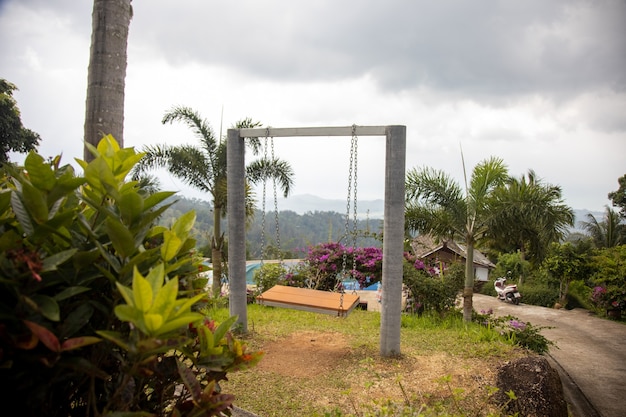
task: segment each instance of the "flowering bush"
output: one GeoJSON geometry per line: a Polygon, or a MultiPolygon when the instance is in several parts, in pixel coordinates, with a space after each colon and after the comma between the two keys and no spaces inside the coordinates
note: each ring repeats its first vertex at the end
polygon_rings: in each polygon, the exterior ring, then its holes
{"type": "Polygon", "coordinates": [[[352,279],[356,280],[361,287],[367,286],[380,281],[382,273],[382,250],[374,247],[356,248],[346,247],[340,243],[323,243],[309,248],[305,257],[304,262],[308,267],[311,274],[310,278],[316,281],[310,286],[312,287],[324,290],[331,290],[337,287],[338,282],[337,275],[344,272],[344,253],[345,255],[345,271],[352,279]],[[353,262],[356,261],[356,268],[353,270],[353,262]]]}
{"type": "Polygon", "coordinates": [[[441,314],[453,308],[458,292],[462,288],[464,274],[462,265],[453,265],[447,269],[445,274],[439,275],[431,268],[427,268],[423,262],[406,253],[404,259],[403,282],[408,287],[410,294],[409,299],[412,304],[408,306],[413,311],[419,313],[426,311],[434,311],[441,314]]]}
{"type": "Polygon", "coordinates": [[[551,328],[543,326],[534,326],[530,323],[521,321],[517,318],[510,315],[499,317],[494,317],[492,308],[486,311],[482,309],[479,315],[475,313],[473,320],[485,326],[499,331],[500,335],[508,342],[530,350],[540,354],[545,354],[554,343],[540,334],[540,330],[551,328]]]}

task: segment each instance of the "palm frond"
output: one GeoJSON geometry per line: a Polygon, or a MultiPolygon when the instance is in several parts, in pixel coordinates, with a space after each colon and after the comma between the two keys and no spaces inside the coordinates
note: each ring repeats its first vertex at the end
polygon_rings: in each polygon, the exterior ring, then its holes
{"type": "Polygon", "coordinates": [[[171,124],[176,121],[184,123],[191,129],[202,144],[204,149],[209,155],[209,160],[212,160],[212,157],[216,150],[218,143],[213,130],[207,120],[202,118],[199,113],[189,107],[181,106],[175,106],[165,114],[162,120],[162,124],[171,124]]]}

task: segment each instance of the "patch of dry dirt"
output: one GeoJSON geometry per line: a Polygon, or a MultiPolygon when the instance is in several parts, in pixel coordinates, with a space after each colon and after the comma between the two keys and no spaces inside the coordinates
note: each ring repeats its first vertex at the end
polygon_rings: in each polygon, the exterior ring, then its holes
{"type": "Polygon", "coordinates": [[[484,402],[486,388],[495,384],[495,367],[483,359],[454,357],[441,352],[425,355],[404,354],[399,358],[382,358],[374,352],[366,352],[358,348],[352,348],[341,333],[307,331],[295,333],[281,339],[264,343],[260,348],[266,354],[255,369],[256,380],[259,385],[265,383],[266,375],[278,375],[299,385],[306,391],[307,398],[318,404],[319,409],[336,406],[348,411],[355,405],[368,403],[375,399],[394,399],[401,402],[410,397],[411,401],[428,402],[450,396],[450,389],[462,389],[467,394],[470,408],[482,407],[476,403],[484,402]],[[307,381],[319,381],[320,393],[313,389],[307,381]],[[445,377],[450,377],[450,387],[440,380],[445,377]],[[340,392],[350,392],[349,398],[340,392]]]}
{"type": "Polygon", "coordinates": [[[331,369],[344,359],[350,351],[344,336],[339,333],[324,333],[307,331],[293,334],[284,339],[265,344],[262,349],[266,353],[255,369],[272,372],[291,377],[308,377],[318,375],[331,369]]]}

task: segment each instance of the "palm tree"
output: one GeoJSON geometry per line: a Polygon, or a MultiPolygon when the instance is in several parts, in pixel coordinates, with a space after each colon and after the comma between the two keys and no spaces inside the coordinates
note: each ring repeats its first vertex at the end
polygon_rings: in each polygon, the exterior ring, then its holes
{"type": "Polygon", "coordinates": [[[408,230],[431,234],[437,238],[446,239],[462,238],[466,245],[466,266],[463,296],[463,316],[465,321],[471,321],[473,305],[474,267],[473,269],[474,247],[486,235],[488,218],[487,205],[488,198],[495,188],[503,184],[507,177],[507,167],[501,159],[492,157],[479,163],[473,170],[469,184],[465,184],[465,195],[460,186],[445,173],[431,168],[413,169],[407,173],[406,190],[407,195],[405,219],[408,230]]]}
{"type": "MultiPolygon", "coordinates": [[[[191,108],[178,106],[167,112],[162,119],[162,123],[182,122],[189,126],[201,143],[200,147],[189,145],[150,145],[143,148],[145,155],[140,161],[133,174],[135,178],[142,176],[150,169],[165,168],[173,175],[191,186],[207,193],[211,196],[213,208],[213,233],[210,239],[214,279],[212,289],[214,295],[218,295],[221,288],[220,278],[222,274],[222,254],[224,243],[224,234],[221,229],[221,220],[226,214],[227,185],[226,154],[226,139],[217,138],[208,122],[191,108]]],[[[293,171],[288,162],[265,157],[250,164],[247,168],[247,179],[252,183],[274,179],[285,197],[289,194],[293,181],[293,171]]],[[[254,201],[248,187],[246,202],[246,213],[252,217],[254,210],[254,201]]],[[[260,124],[249,119],[244,119],[236,124],[236,128],[256,127],[260,124]]],[[[260,140],[256,139],[246,139],[254,154],[258,154],[260,147],[260,140]]]]}
{"type": "Polygon", "coordinates": [[[110,134],[114,136],[121,148],[123,146],[124,106],[125,82],[127,63],[127,44],[130,21],[132,17],[132,11],[131,0],[94,0],[92,16],[92,33],[88,74],[88,81],[86,101],[86,112],[84,128],[84,159],[88,162],[94,159],[88,145],[96,146],[104,134],[110,134]]]}
{"type": "Polygon", "coordinates": [[[595,216],[589,213],[587,216],[588,221],[582,221],[580,223],[584,230],[589,233],[596,247],[601,248],[609,248],[621,245],[622,244],[626,244],[626,225],[621,220],[619,213],[607,206],[605,206],[605,215],[603,221],[598,221],[595,216]]]}
{"type": "MultiPolygon", "coordinates": [[[[531,262],[537,265],[544,259],[552,242],[558,242],[564,239],[570,226],[574,225],[574,214],[572,209],[563,203],[561,187],[543,183],[533,170],[529,170],[527,176],[523,175],[519,178],[510,177],[505,184],[494,190],[489,201],[489,245],[491,249],[506,253],[519,252],[523,261],[528,257],[531,262]]],[[[523,278],[519,277],[521,282],[523,278]]]]}

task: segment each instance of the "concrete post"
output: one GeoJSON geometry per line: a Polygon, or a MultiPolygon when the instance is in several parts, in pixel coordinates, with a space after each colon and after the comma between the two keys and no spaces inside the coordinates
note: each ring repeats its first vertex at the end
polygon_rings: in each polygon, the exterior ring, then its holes
{"type": "Polygon", "coordinates": [[[405,191],[406,137],[406,126],[387,126],[386,131],[385,188],[383,246],[382,291],[380,342],[380,355],[386,357],[400,355],[400,339],[403,267],[405,191]]]}
{"type": "Polygon", "coordinates": [[[227,201],[228,223],[228,268],[229,290],[229,314],[238,316],[237,322],[240,331],[247,333],[247,294],[245,269],[246,265],[245,232],[245,144],[237,129],[229,129],[227,136],[227,201]]]}

